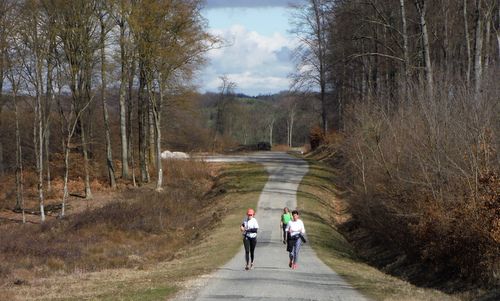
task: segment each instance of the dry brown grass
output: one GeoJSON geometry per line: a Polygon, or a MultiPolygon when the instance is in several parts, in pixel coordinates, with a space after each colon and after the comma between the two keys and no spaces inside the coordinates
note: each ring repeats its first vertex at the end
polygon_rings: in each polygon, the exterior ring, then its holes
{"type": "Polygon", "coordinates": [[[338,172],[323,165],[316,164],[310,160],[310,170],[299,187],[298,200],[298,207],[308,230],[309,241],[320,258],[329,266],[348,281],[352,285],[366,295],[375,300],[393,301],[397,300],[414,301],[444,301],[461,300],[457,297],[450,296],[436,290],[420,288],[402,280],[384,273],[379,270],[364,263],[356,254],[353,248],[339,232],[337,227],[350,220],[350,215],[340,193],[334,183],[338,182],[338,172]]]}
{"type": "Polygon", "coordinates": [[[244,209],[256,204],[261,189],[267,178],[262,167],[247,165],[235,166],[219,175],[217,171],[219,167],[209,166],[201,162],[166,162],[166,173],[170,176],[164,193],[157,193],[147,187],[126,192],[114,201],[99,209],[90,210],[42,225],[10,225],[0,231],[0,278],[2,282],[0,296],[9,296],[11,300],[161,300],[175,292],[184,278],[210,271],[232,257],[240,246],[237,225],[244,209]],[[222,252],[219,246],[221,242],[226,246],[222,252]]]}
{"type": "Polygon", "coordinates": [[[477,287],[485,289],[500,288],[500,172],[500,134],[498,91],[498,81],[485,84],[483,93],[476,95],[454,83],[445,81],[439,83],[440,89],[430,97],[424,95],[422,87],[416,86],[410,90],[409,101],[400,103],[390,110],[381,105],[381,98],[353,104],[346,114],[345,139],[324,152],[338,157],[337,167],[342,170],[344,187],[350,190],[349,204],[351,211],[357,216],[358,227],[367,230],[379,246],[397,255],[392,258],[370,258],[375,262],[395,274],[403,274],[414,283],[455,290],[466,290],[477,287]]]}

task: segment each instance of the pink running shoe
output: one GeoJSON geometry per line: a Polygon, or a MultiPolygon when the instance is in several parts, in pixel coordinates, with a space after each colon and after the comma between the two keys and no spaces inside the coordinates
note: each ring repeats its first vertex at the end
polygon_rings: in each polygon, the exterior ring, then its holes
{"type": "Polygon", "coordinates": [[[294,264],[293,262],[292,269],[294,269],[294,270],[298,268],[298,266],[295,262],[294,264]]]}

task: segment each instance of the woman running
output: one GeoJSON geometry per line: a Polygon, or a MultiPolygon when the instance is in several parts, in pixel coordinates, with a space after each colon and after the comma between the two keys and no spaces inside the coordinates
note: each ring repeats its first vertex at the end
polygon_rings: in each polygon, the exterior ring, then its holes
{"type": "Polygon", "coordinates": [[[255,216],[255,211],[251,208],[247,210],[247,217],[243,221],[240,227],[240,229],[243,235],[243,241],[245,250],[245,254],[246,264],[245,270],[253,269],[254,263],[254,252],[257,240],[257,233],[259,226],[257,221],[254,216],[255,216]]]}
{"type": "Polygon", "coordinates": [[[302,234],[305,234],[305,229],[304,225],[302,221],[299,217],[299,212],[295,209],[292,213],[293,220],[288,223],[286,230],[289,235],[288,243],[287,247],[287,251],[289,251],[289,256],[290,260],[289,263],[289,267],[293,269],[297,269],[297,265],[298,257],[301,245],[304,240],[305,243],[305,239],[302,234]]]}
{"type": "Polygon", "coordinates": [[[286,229],[287,225],[292,219],[292,215],[290,212],[288,207],[285,207],[283,210],[283,214],[281,215],[280,222],[280,228],[282,228],[283,236],[283,244],[286,244],[287,238],[287,234],[286,229]]]}

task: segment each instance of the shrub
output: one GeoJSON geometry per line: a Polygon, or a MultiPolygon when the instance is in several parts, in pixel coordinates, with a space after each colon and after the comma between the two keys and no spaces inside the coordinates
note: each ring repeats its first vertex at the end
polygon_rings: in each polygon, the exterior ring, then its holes
{"type": "Polygon", "coordinates": [[[411,93],[411,101],[399,104],[395,110],[389,111],[375,100],[352,104],[346,118],[346,134],[341,146],[342,155],[346,157],[346,163],[342,166],[345,176],[353,190],[351,209],[361,225],[376,235],[383,244],[405,254],[409,263],[421,263],[433,271],[434,282],[441,275],[442,279],[463,278],[480,285],[499,285],[500,263],[499,225],[500,221],[500,161],[496,150],[500,144],[498,116],[500,116],[500,106],[496,93],[489,93],[486,86],[484,93],[477,97],[459,88],[442,83],[443,91],[453,91],[443,94],[439,91],[431,98],[424,96],[416,86],[411,93]]]}
{"type": "Polygon", "coordinates": [[[322,128],[318,126],[314,126],[316,127],[311,128],[309,135],[309,139],[311,147],[311,151],[312,149],[313,151],[319,147],[319,146],[325,142],[325,136],[322,128]]]}

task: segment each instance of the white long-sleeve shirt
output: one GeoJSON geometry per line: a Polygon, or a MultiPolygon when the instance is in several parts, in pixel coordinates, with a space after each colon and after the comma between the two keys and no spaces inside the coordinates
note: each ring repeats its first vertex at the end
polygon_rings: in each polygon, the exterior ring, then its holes
{"type": "Polygon", "coordinates": [[[303,223],[300,219],[296,221],[293,220],[288,223],[286,228],[286,232],[290,233],[291,236],[294,236],[300,234],[304,234],[305,232],[305,228],[303,223]]]}

